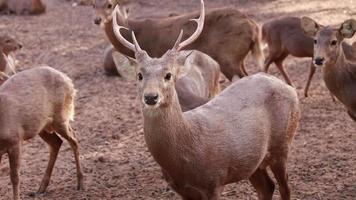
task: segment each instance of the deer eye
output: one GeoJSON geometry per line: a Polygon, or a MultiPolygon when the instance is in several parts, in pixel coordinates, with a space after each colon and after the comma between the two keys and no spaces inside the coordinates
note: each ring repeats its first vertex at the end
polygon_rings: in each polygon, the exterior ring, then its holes
{"type": "Polygon", "coordinates": [[[334,46],[338,43],[336,42],[338,41],[334,40],[332,42],[331,40],[331,45],[334,46]]]}
{"type": "Polygon", "coordinates": [[[170,81],[172,77],[172,74],[171,73],[167,73],[165,77],[166,82],[167,81],[170,81]]]}
{"type": "Polygon", "coordinates": [[[315,38],[314,40],[314,44],[317,44],[317,40],[315,38]]]}
{"type": "Polygon", "coordinates": [[[137,75],[137,79],[140,81],[144,80],[143,79],[143,77],[142,73],[138,73],[137,75]]]}
{"type": "Polygon", "coordinates": [[[112,4],[108,4],[107,7],[107,9],[111,9],[112,8],[112,4]]]}

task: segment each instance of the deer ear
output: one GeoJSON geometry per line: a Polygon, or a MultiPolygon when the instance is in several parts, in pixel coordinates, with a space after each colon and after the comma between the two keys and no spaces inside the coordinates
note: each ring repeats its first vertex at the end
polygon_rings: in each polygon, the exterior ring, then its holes
{"type": "Polygon", "coordinates": [[[119,74],[126,80],[128,80],[132,81],[136,80],[137,65],[137,61],[134,59],[130,57],[128,57],[116,51],[113,51],[112,56],[116,67],[119,74]]]}
{"type": "Polygon", "coordinates": [[[355,35],[356,29],[356,20],[352,19],[348,19],[350,20],[347,20],[341,24],[339,31],[341,35],[345,38],[349,38],[353,37],[354,33],[355,35]]]}
{"type": "Polygon", "coordinates": [[[178,79],[187,75],[191,69],[193,64],[194,54],[195,56],[194,51],[180,51],[176,60],[177,69],[178,73],[178,79]]]}
{"type": "Polygon", "coordinates": [[[301,26],[305,34],[310,37],[314,37],[319,29],[320,27],[321,26],[312,19],[308,17],[302,17],[301,20],[301,26]]]}

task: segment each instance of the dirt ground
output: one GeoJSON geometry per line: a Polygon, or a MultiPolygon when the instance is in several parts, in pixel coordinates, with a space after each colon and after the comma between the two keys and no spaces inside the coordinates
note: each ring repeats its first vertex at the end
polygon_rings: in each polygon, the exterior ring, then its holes
{"type": "MultiPolygon", "coordinates": [[[[116,77],[106,77],[101,66],[103,51],[107,44],[102,30],[93,23],[94,14],[91,7],[71,7],[71,3],[63,0],[47,0],[48,10],[44,16],[0,16],[0,32],[11,34],[23,43],[24,48],[16,54],[21,64],[21,70],[44,64],[49,65],[66,73],[73,79],[78,92],[76,103],[76,119],[73,126],[77,132],[80,142],[81,160],[85,174],[86,191],[75,191],[76,181],[74,159],[68,144],[65,142],[60,152],[47,193],[38,197],[31,197],[30,193],[37,190],[46,167],[48,158],[48,149],[44,142],[38,137],[25,144],[22,157],[21,178],[21,195],[23,199],[144,199],[180,199],[177,195],[170,190],[162,177],[158,166],[148,152],[143,137],[141,113],[136,98],[135,83],[123,81],[116,77]]],[[[302,98],[302,89],[307,78],[309,59],[288,58],[285,63],[300,95],[302,110],[300,125],[293,145],[289,163],[290,182],[292,190],[292,199],[311,200],[349,200],[356,199],[356,144],[355,123],[348,116],[340,102],[334,103],[325,87],[319,69],[313,81],[309,98],[302,98]]],[[[257,0],[253,1],[243,0],[206,0],[207,7],[232,6],[239,8],[260,23],[281,16],[310,16],[325,24],[337,24],[350,17],[356,18],[356,1],[352,0],[298,0],[257,0]]],[[[199,0],[133,0],[130,4],[132,16],[137,17],[158,15],[167,16],[170,12],[179,13],[199,9],[199,0]]],[[[223,199],[258,199],[249,183],[247,181],[227,186],[223,193],[223,199]]],[[[0,172],[0,199],[11,199],[12,191],[9,176],[5,167],[5,172],[0,172]]],[[[258,71],[254,63],[249,61],[246,67],[251,74],[258,71]]],[[[273,65],[270,72],[280,77],[279,73],[273,65]]],[[[9,165],[6,157],[1,163],[1,167],[9,165]]],[[[279,199],[278,192],[275,192],[275,199],[279,199]]]]}

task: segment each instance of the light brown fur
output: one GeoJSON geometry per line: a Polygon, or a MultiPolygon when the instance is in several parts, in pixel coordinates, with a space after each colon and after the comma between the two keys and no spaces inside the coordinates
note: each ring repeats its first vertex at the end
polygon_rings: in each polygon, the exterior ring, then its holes
{"type": "MultiPolygon", "coordinates": [[[[251,51],[257,60],[261,60],[263,56],[260,43],[260,33],[258,25],[251,19],[236,9],[234,8],[209,9],[206,14],[206,20],[203,32],[200,38],[185,49],[192,49],[201,51],[209,55],[220,64],[222,73],[231,80],[234,75],[242,77],[247,75],[244,65],[244,60],[248,53],[251,51]]],[[[158,19],[145,19],[141,20],[133,19],[126,19],[125,14],[117,16],[119,25],[126,26],[135,32],[138,40],[144,49],[153,57],[160,57],[171,47],[180,30],[184,28],[184,39],[191,35],[195,29],[195,25],[188,20],[199,15],[198,11],[177,16],[158,19]]],[[[96,21],[103,27],[108,38],[114,46],[116,50],[131,57],[134,56],[133,52],[123,46],[115,37],[112,26],[112,18],[111,14],[115,5],[120,5],[120,1],[96,0],[95,5],[95,9],[97,13],[97,17],[96,21]]],[[[132,40],[127,32],[123,34],[125,38],[131,41],[132,40]]]]}
{"type": "Polygon", "coordinates": [[[349,59],[347,58],[345,50],[342,45],[344,39],[353,37],[356,31],[356,20],[352,19],[344,21],[339,27],[323,26],[317,23],[313,20],[305,16],[302,20],[302,26],[307,36],[313,37],[316,43],[314,46],[314,63],[323,68],[323,78],[328,89],[338,100],[343,103],[352,119],[356,121],[356,91],[355,87],[356,83],[356,64],[355,60],[349,59]]]}
{"type": "Polygon", "coordinates": [[[7,75],[11,75],[15,73],[16,71],[16,64],[14,56],[11,54],[17,50],[22,48],[22,45],[17,41],[11,37],[10,37],[7,35],[3,35],[1,36],[0,37],[0,72],[6,73],[4,74],[7,75]]]}
{"type": "Polygon", "coordinates": [[[83,189],[83,174],[80,166],[78,144],[75,133],[72,129],[69,123],[74,118],[74,104],[75,90],[72,81],[64,74],[50,67],[38,67],[17,73],[4,83],[0,88],[0,157],[6,152],[9,156],[11,181],[13,186],[13,196],[15,200],[20,200],[19,183],[19,172],[21,152],[21,147],[24,140],[28,140],[38,135],[50,146],[50,156],[47,168],[39,189],[37,193],[44,193],[49,183],[53,168],[55,162],[62,142],[60,136],[68,141],[73,150],[77,169],[78,189],[83,189]]]}
{"type": "MultiPolygon", "coordinates": [[[[189,71],[189,65],[180,65],[179,50],[190,43],[181,42],[180,36],[172,49],[168,51],[160,58],[151,58],[139,45],[133,33],[133,44],[129,44],[123,38],[115,27],[118,39],[130,49],[136,49],[135,53],[136,71],[139,78],[137,85],[141,102],[144,120],[144,135],[149,150],[162,169],[165,177],[174,190],[185,199],[194,200],[219,200],[224,185],[248,178],[257,191],[259,199],[272,199],[275,186],[268,174],[266,169],[269,165],[280,186],[280,193],[283,200],[290,200],[290,189],[288,184],[287,165],[287,159],[289,151],[297,126],[299,118],[299,103],[296,91],[278,79],[265,74],[257,74],[234,82],[219,95],[206,104],[187,112],[182,112],[175,87],[176,81],[185,76],[189,71]],[[173,78],[168,80],[164,77],[171,73],[173,78]]],[[[194,32],[191,42],[198,38],[200,32],[194,32]]]]}
{"type": "MultiPolygon", "coordinates": [[[[207,55],[198,51],[195,50],[191,51],[183,51],[179,52],[179,59],[183,59],[185,61],[178,64],[185,65],[189,65],[190,69],[186,76],[182,77],[181,79],[177,80],[175,87],[177,92],[180,105],[183,111],[187,111],[193,109],[206,103],[212,98],[219,94],[220,90],[220,85],[219,81],[220,75],[220,69],[219,64],[207,55]]],[[[116,58],[117,62],[116,66],[118,69],[119,73],[130,80],[135,80],[136,72],[134,72],[134,67],[131,65],[124,65],[121,60],[126,57],[119,55],[114,55],[114,61],[116,58]]]]}
{"type": "Polygon", "coordinates": [[[35,15],[45,13],[46,7],[44,3],[40,0],[4,0],[1,4],[0,8],[0,12],[7,14],[20,14],[18,15],[26,14],[35,15]]]}
{"type": "MultiPolygon", "coordinates": [[[[288,55],[291,55],[297,57],[313,57],[313,39],[305,35],[303,30],[301,26],[301,19],[297,17],[284,17],[282,18],[276,19],[266,23],[262,27],[262,37],[263,41],[267,43],[269,48],[269,54],[266,58],[264,67],[264,71],[268,73],[269,66],[273,63],[275,63],[277,67],[282,74],[284,78],[289,85],[293,85],[291,80],[286,70],[284,69],[283,62],[288,55]]],[[[314,74],[316,69],[312,61],[310,64],[310,71],[308,77],[307,82],[304,89],[304,96],[307,97],[309,88],[314,74]]],[[[345,54],[348,59],[352,59],[356,60],[356,55],[350,45],[346,43],[342,44],[345,54]]]]}

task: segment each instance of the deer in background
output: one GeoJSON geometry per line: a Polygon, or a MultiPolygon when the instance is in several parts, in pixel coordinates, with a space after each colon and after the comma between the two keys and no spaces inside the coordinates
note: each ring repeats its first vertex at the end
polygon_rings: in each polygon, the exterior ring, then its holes
{"type": "Polygon", "coordinates": [[[45,13],[46,7],[44,3],[40,0],[0,0],[0,13],[11,14],[29,14],[33,15],[45,13]]]}
{"type": "MultiPolygon", "coordinates": [[[[301,26],[301,19],[297,17],[283,17],[285,18],[276,19],[266,23],[262,27],[262,40],[268,44],[269,54],[266,58],[264,66],[264,71],[268,73],[269,66],[273,63],[275,63],[285,80],[289,85],[293,85],[293,84],[288,74],[284,69],[283,62],[288,55],[291,55],[297,57],[313,57],[313,39],[305,35],[302,27],[301,26]]],[[[342,42],[342,48],[344,49],[345,55],[348,59],[354,59],[356,62],[356,54],[352,52],[356,52],[348,43],[342,42]]],[[[310,67],[310,71],[308,77],[307,82],[304,89],[304,96],[307,97],[309,88],[314,74],[316,69],[312,61],[310,67]]]]}
{"type": "MultiPolygon", "coordinates": [[[[168,50],[161,58],[151,58],[146,51],[142,50],[133,31],[132,35],[133,44],[123,36],[120,31],[123,27],[115,23],[113,25],[118,40],[127,48],[135,52],[136,72],[139,79],[137,83],[144,121],[144,136],[149,150],[162,169],[167,180],[174,190],[185,199],[202,199],[215,200],[220,198],[224,185],[248,178],[257,191],[259,199],[272,199],[275,186],[268,174],[266,168],[270,166],[280,186],[280,193],[283,200],[290,199],[290,189],[288,184],[287,165],[287,159],[290,147],[297,127],[299,116],[299,103],[295,89],[285,84],[278,79],[268,75],[262,74],[253,75],[234,82],[219,95],[206,104],[187,112],[182,112],[175,87],[176,81],[182,77],[190,70],[188,65],[180,64],[185,59],[179,59],[179,51],[197,40],[200,34],[204,34],[203,28],[204,20],[204,12],[195,20],[199,26],[190,37],[183,41],[183,31],[179,36],[172,49],[168,50]]],[[[205,3],[201,0],[202,11],[205,3]]]]}
{"type": "MultiPolygon", "coordinates": [[[[244,66],[244,60],[250,51],[254,56],[255,60],[262,62],[263,56],[261,48],[260,30],[257,24],[251,19],[236,9],[224,7],[226,8],[209,9],[206,13],[206,24],[200,38],[196,41],[185,48],[187,50],[191,49],[198,50],[209,55],[219,63],[222,72],[230,81],[235,74],[241,77],[248,75],[244,66]],[[222,52],[216,49],[224,49],[222,52]]],[[[141,20],[128,18],[125,12],[120,11],[117,16],[117,20],[119,25],[127,27],[131,30],[135,31],[138,40],[142,46],[147,51],[150,56],[159,57],[163,55],[167,50],[171,48],[176,37],[176,33],[181,29],[186,30],[183,39],[187,38],[192,34],[195,29],[194,25],[188,21],[190,19],[199,16],[198,12],[189,13],[176,16],[157,19],[145,19],[141,20]]],[[[115,5],[120,5],[120,1],[116,0],[96,0],[94,5],[97,15],[94,22],[104,28],[107,37],[118,52],[133,57],[134,53],[119,42],[114,35],[112,24],[112,12],[115,5]]],[[[129,33],[123,33],[123,35],[128,41],[132,42],[129,33]]]]}
{"type": "Polygon", "coordinates": [[[19,183],[19,172],[21,152],[23,141],[30,139],[38,135],[49,145],[50,153],[47,169],[41,183],[38,193],[44,193],[49,183],[53,168],[60,148],[62,143],[60,136],[68,141],[74,153],[77,172],[78,185],[77,189],[83,189],[83,175],[80,164],[79,157],[79,148],[75,133],[70,126],[70,122],[74,117],[74,106],[75,90],[72,81],[64,74],[50,67],[38,67],[17,73],[0,86],[0,163],[2,154],[7,153],[9,157],[11,182],[13,186],[13,196],[14,200],[20,200],[19,183]]]}
{"type": "Polygon", "coordinates": [[[22,44],[7,35],[4,35],[0,36],[0,72],[3,72],[2,78],[4,78],[8,77],[8,76],[16,73],[16,61],[12,53],[22,48],[22,44]]]}
{"type": "Polygon", "coordinates": [[[356,64],[355,60],[348,59],[347,54],[343,47],[344,39],[353,37],[356,31],[356,20],[352,19],[346,20],[338,27],[324,26],[319,24],[310,18],[304,16],[301,20],[301,25],[306,35],[314,39],[314,56],[313,61],[316,66],[322,67],[323,71],[323,78],[328,89],[338,100],[344,104],[350,117],[356,122],[356,92],[355,88],[356,82],[356,64]]]}

